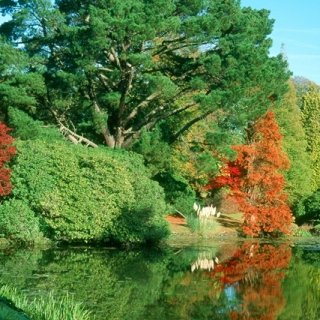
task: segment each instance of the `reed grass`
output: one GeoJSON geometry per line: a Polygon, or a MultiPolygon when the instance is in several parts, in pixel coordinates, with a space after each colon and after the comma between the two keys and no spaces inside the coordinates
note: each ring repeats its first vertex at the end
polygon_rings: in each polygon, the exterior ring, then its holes
{"type": "Polygon", "coordinates": [[[192,232],[196,232],[200,231],[200,219],[198,217],[191,214],[187,215],[186,214],[186,219],[188,227],[190,228],[192,232]]]}
{"type": "Polygon", "coordinates": [[[75,302],[72,296],[68,294],[58,298],[53,295],[53,291],[49,292],[48,295],[34,298],[28,297],[24,294],[17,293],[17,289],[9,287],[8,285],[2,285],[0,288],[0,296],[4,296],[13,302],[17,308],[23,310],[26,316],[33,320],[93,320],[91,312],[85,309],[82,303],[75,302]]]}
{"type": "Polygon", "coordinates": [[[219,224],[216,219],[199,219],[200,221],[200,227],[199,231],[204,237],[208,237],[218,229],[219,224]]]}
{"type": "Polygon", "coordinates": [[[187,224],[191,230],[193,232],[197,232],[204,236],[208,236],[211,233],[217,230],[219,223],[215,220],[217,219],[207,218],[209,219],[204,218],[200,218],[191,214],[187,215],[186,216],[187,224]]]}

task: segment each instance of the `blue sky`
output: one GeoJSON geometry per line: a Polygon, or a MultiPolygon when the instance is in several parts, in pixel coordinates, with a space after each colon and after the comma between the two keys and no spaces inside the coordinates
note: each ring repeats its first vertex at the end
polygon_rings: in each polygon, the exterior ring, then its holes
{"type": "Polygon", "coordinates": [[[271,11],[270,18],[275,18],[274,30],[271,35],[273,42],[273,46],[269,53],[272,55],[280,54],[281,44],[284,43],[289,65],[289,69],[294,73],[293,76],[302,76],[315,82],[320,85],[320,0],[307,0],[303,1],[299,0],[241,0],[242,7],[249,6],[255,9],[260,9],[264,8],[271,11]]]}
{"type": "MultiPolygon", "coordinates": [[[[294,76],[302,76],[315,82],[320,85],[320,0],[241,0],[241,6],[249,6],[255,9],[260,9],[265,8],[271,11],[270,17],[275,19],[274,30],[270,37],[273,39],[273,46],[270,51],[270,55],[275,55],[280,54],[281,44],[284,43],[290,69],[294,76]]],[[[4,20],[0,15],[0,23],[4,20]]]]}

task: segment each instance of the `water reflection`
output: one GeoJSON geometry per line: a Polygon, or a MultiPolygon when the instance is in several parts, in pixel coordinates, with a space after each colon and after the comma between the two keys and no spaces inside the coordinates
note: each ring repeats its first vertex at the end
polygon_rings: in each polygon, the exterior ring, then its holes
{"type": "Polygon", "coordinates": [[[228,307],[225,311],[232,319],[275,319],[285,305],[285,300],[282,292],[281,281],[283,279],[291,258],[291,250],[289,245],[285,244],[275,247],[269,244],[261,245],[258,243],[244,243],[233,255],[232,257],[217,266],[212,272],[208,272],[208,275],[213,278],[218,279],[229,303],[232,301],[232,308],[228,307]]]}
{"type": "Polygon", "coordinates": [[[89,248],[74,248],[39,251],[1,251],[0,274],[2,282],[15,287],[32,298],[52,290],[58,296],[67,292],[75,295],[75,300],[84,302],[93,312],[95,319],[242,319],[319,319],[320,279],[320,251],[302,247],[291,248],[289,243],[276,244],[263,244],[256,242],[220,244],[216,246],[195,246],[176,248],[167,247],[155,250],[135,250],[129,251],[89,248]]]}

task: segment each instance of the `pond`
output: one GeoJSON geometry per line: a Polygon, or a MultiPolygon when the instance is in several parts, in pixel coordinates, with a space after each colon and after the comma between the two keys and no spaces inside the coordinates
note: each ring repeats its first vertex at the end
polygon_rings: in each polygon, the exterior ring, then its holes
{"type": "Polygon", "coordinates": [[[93,319],[153,319],[271,319],[320,319],[320,239],[313,238],[307,243],[303,241],[289,242],[259,242],[255,241],[235,242],[220,241],[215,243],[175,244],[156,249],[122,250],[110,248],[73,247],[44,250],[1,250],[0,275],[2,283],[18,288],[19,292],[27,294],[31,299],[39,295],[45,295],[52,290],[58,296],[68,293],[73,295],[75,300],[84,303],[91,310],[93,319]]]}

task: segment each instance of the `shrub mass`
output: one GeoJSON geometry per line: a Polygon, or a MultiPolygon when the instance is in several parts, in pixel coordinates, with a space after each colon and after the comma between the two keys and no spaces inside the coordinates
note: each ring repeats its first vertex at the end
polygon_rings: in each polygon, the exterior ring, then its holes
{"type": "MultiPolygon", "coordinates": [[[[169,234],[166,222],[162,215],[165,211],[166,207],[162,188],[155,182],[151,180],[149,171],[144,167],[142,159],[139,155],[120,150],[116,151],[105,148],[93,149],[69,144],[63,141],[51,143],[40,140],[17,141],[18,154],[12,167],[12,180],[14,187],[11,200],[5,201],[0,208],[3,219],[7,219],[14,214],[5,213],[7,207],[14,202],[17,216],[23,218],[29,233],[22,237],[26,240],[30,240],[30,233],[38,236],[37,222],[43,234],[54,240],[73,242],[91,242],[102,241],[126,243],[126,242],[141,243],[153,240],[158,240],[169,234]]],[[[6,229],[2,232],[7,236],[15,236],[19,231],[6,229]]]]}

